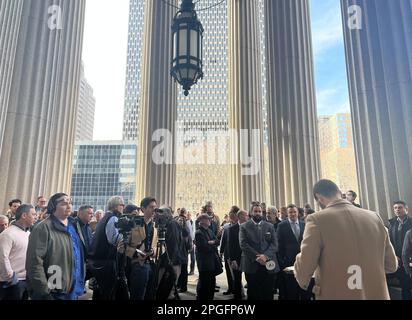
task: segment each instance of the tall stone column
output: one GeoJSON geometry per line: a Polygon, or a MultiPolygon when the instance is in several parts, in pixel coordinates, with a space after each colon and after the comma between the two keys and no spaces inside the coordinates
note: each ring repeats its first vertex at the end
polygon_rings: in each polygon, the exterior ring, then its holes
{"type": "Polygon", "coordinates": [[[279,206],[283,206],[293,203],[301,206],[308,202],[313,204],[313,197],[312,188],[320,176],[319,149],[315,89],[310,16],[308,0],[265,0],[265,15],[268,91],[269,163],[270,161],[271,202],[279,206]]]}
{"type": "MultiPolygon", "coordinates": [[[[144,38],[142,61],[142,73],[140,119],[138,151],[136,184],[137,188],[136,197],[137,204],[144,196],[152,196],[156,198],[159,204],[165,204],[174,207],[175,203],[176,181],[175,124],[177,113],[177,88],[170,74],[172,47],[172,36],[171,25],[176,10],[165,2],[160,0],[145,1],[144,38]],[[164,129],[174,136],[169,136],[165,139],[153,134],[160,129],[164,129]],[[164,146],[164,150],[160,152],[164,146]]],[[[167,3],[177,6],[179,1],[174,0],[167,3]]]]}
{"type": "Polygon", "coordinates": [[[68,0],[32,0],[16,1],[0,0],[0,182],[0,206],[4,210],[9,199],[17,197],[26,202],[33,202],[40,193],[47,197],[57,191],[70,192],[71,172],[74,145],[76,113],[77,113],[85,5],[85,0],[72,1],[68,0]]]}
{"type": "Polygon", "coordinates": [[[401,199],[412,205],[412,47],[412,0],[394,0],[390,1],[380,0],[341,0],[343,18],[345,45],[355,147],[361,203],[363,207],[378,211],[385,219],[392,217],[392,202],[401,199]]]}
{"type": "Polygon", "coordinates": [[[263,154],[263,134],[261,73],[260,50],[259,17],[258,2],[247,0],[229,0],[228,5],[229,33],[229,127],[233,133],[231,137],[231,185],[232,203],[248,210],[252,201],[264,201],[265,196],[263,154]],[[247,164],[251,161],[251,166],[247,164]]]}

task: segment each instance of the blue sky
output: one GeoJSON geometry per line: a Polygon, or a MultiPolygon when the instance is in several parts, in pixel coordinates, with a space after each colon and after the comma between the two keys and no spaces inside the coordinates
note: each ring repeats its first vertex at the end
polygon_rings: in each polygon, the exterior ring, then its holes
{"type": "Polygon", "coordinates": [[[315,65],[315,75],[317,98],[317,105],[318,115],[323,115],[334,114],[340,112],[350,112],[349,103],[344,44],[342,29],[342,23],[340,5],[340,0],[311,0],[311,9],[312,29],[313,45],[315,65]]]}
{"type": "MultiPolygon", "coordinates": [[[[87,0],[86,5],[86,16],[83,49],[83,58],[85,66],[85,76],[93,87],[96,100],[96,109],[94,131],[94,140],[113,140],[122,138],[122,132],[127,43],[129,0],[87,0]]],[[[332,114],[349,111],[348,93],[340,8],[340,0],[311,0],[312,31],[315,62],[315,74],[318,108],[318,115],[332,114]]]]}

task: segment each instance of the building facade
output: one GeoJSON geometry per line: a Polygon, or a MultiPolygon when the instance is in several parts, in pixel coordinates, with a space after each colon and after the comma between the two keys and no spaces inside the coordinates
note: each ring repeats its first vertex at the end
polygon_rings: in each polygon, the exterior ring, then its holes
{"type": "Polygon", "coordinates": [[[135,198],[136,154],[136,144],[131,142],[111,141],[100,141],[98,142],[80,142],[76,144],[74,154],[71,196],[72,197],[74,210],[85,204],[91,205],[96,209],[100,209],[105,210],[109,198],[116,195],[123,196],[126,204],[130,203],[134,203],[135,198]]]}
{"type": "Polygon", "coordinates": [[[137,140],[139,119],[140,88],[141,78],[141,66],[143,43],[144,11],[145,0],[130,0],[129,11],[128,41],[125,92],[124,110],[123,129],[123,140],[128,140],[132,141],[137,140]]]}
{"type": "Polygon", "coordinates": [[[79,104],[77,116],[76,129],[76,141],[92,141],[93,137],[94,121],[96,100],[93,94],[93,88],[88,82],[84,75],[84,68],[82,64],[81,72],[79,94],[79,104]]]}
{"type": "Polygon", "coordinates": [[[349,113],[339,113],[339,114],[328,116],[321,116],[318,118],[320,153],[322,178],[330,179],[338,185],[342,192],[353,190],[358,193],[358,187],[356,165],[353,141],[352,135],[351,116],[349,113]]]}

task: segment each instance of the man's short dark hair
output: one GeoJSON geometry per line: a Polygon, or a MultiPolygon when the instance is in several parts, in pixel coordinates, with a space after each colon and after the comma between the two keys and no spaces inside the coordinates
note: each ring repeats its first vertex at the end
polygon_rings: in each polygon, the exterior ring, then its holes
{"type": "Polygon", "coordinates": [[[155,202],[157,203],[156,199],[152,197],[147,197],[143,199],[140,204],[140,207],[145,209],[151,204],[149,203],[155,202]]]}
{"type": "Polygon", "coordinates": [[[354,201],[357,197],[357,193],[355,191],[351,190],[350,190],[348,191],[347,192],[347,193],[351,193],[353,198],[354,198],[354,201]]]}
{"type": "Polygon", "coordinates": [[[317,199],[317,194],[321,195],[327,198],[330,198],[340,193],[340,191],[338,187],[333,181],[325,179],[323,179],[319,181],[314,185],[313,190],[314,198],[317,199]]]}
{"type": "Polygon", "coordinates": [[[130,204],[126,206],[123,211],[124,214],[130,214],[135,211],[138,211],[139,209],[139,207],[135,205],[130,204]]]}
{"type": "Polygon", "coordinates": [[[83,205],[79,207],[78,212],[82,212],[87,210],[89,209],[93,209],[93,206],[89,205],[83,205]]]}
{"type": "Polygon", "coordinates": [[[405,202],[401,200],[398,200],[394,202],[393,205],[394,206],[398,204],[399,205],[403,205],[404,207],[408,207],[407,206],[406,202],[405,202]]]}
{"type": "Polygon", "coordinates": [[[287,209],[291,209],[296,208],[299,212],[299,208],[294,204],[289,204],[287,207],[287,209]]]}
{"type": "Polygon", "coordinates": [[[235,216],[240,209],[238,206],[234,205],[235,206],[232,206],[229,212],[229,216],[235,214],[235,216]]]}
{"type": "Polygon", "coordinates": [[[30,210],[34,208],[32,205],[28,204],[23,204],[18,207],[16,211],[15,218],[16,220],[20,220],[22,216],[24,213],[28,213],[30,210]]]}
{"type": "Polygon", "coordinates": [[[22,201],[18,199],[14,199],[9,202],[9,207],[13,207],[11,206],[15,203],[19,203],[21,206],[22,202],[22,201]]]}

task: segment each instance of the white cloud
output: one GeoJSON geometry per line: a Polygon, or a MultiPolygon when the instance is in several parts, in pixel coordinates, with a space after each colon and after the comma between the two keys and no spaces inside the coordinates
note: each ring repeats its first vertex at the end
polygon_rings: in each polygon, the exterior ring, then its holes
{"type": "Polygon", "coordinates": [[[343,42],[343,33],[340,7],[335,4],[332,6],[330,6],[322,10],[323,12],[317,13],[317,19],[314,20],[312,24],[313,45],[314,51],[314,55],[318,56],[322,54],[329,49],[343,42]]]}

